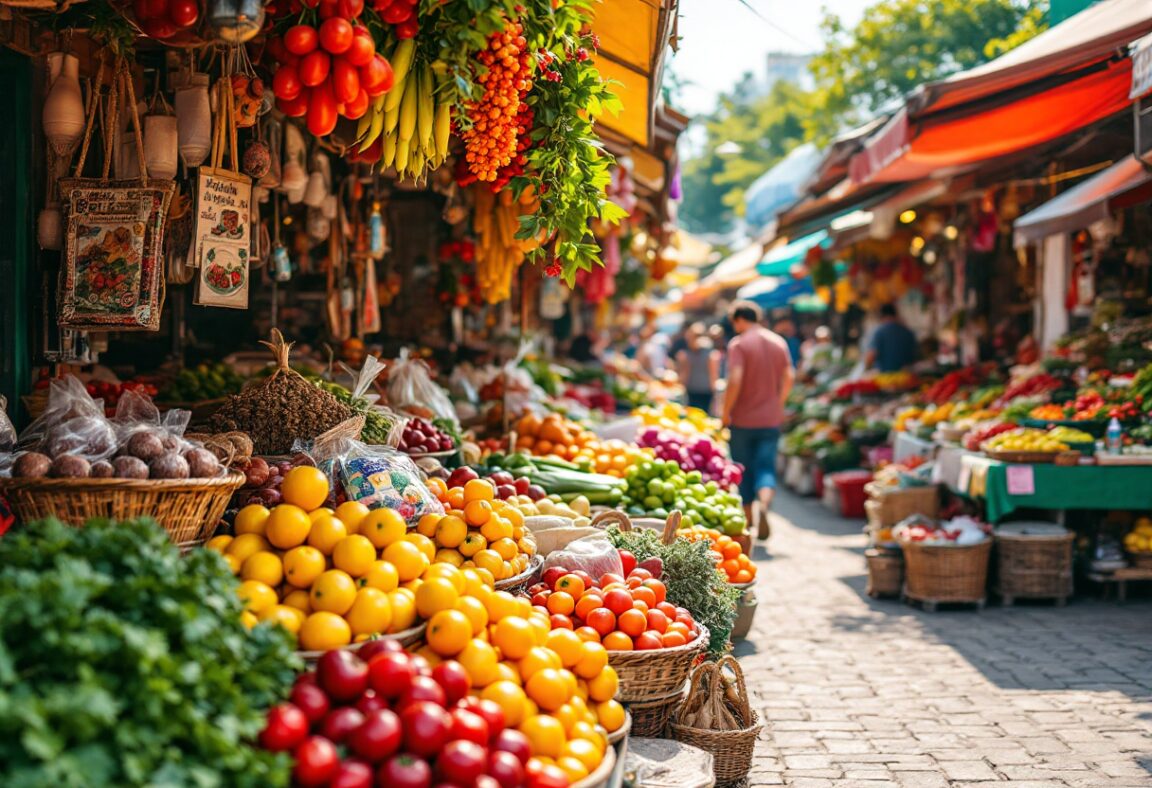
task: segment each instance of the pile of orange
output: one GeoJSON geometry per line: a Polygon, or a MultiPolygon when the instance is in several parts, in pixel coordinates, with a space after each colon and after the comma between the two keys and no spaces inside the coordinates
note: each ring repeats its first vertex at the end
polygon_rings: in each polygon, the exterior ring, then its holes
{"type": "Polygon", "coordinates": [[[536,552],[536,544],[531,532],[524,526],[524,516],[515,504],[496,498],[494,485],[486,479],[473,479],[461,487],[449,488],[443,480],[432,478],[427,482],[429,488],[445,506],[446,514],[425,514],[417,524],[416,533],[430,540],[436,548],[432,561],[448,563],[458,568],[481,568],[487,570],[497,581],[511,578],[525,571],[536,552]]]}
{"type": "Polygon", "coordinates": [[[717,566],[727,577],[729,583],[738,584],[753,582],[757,573],[757,567],[743,551],[741,545],[730,537],[715,530],[701,526],[696,526],[678,532],[680,536],[693,540],[706,539],[711,542],[711,551],[715,557],[717,566]]]}
{"type": "Polygon", "coordinates": [[[544,417],[529,413],[519,419],[516,426],[517,439],[515,450],[539,456],[552,456],[575,462],[586,462],[594,472],[623,478],[627,469],[638,463],[655,456],[651,449],[639,447],[621,440],[611,439],[602,441],[593,433],[557,414],[550,414],[544,417]]]}
{"type": "MultiPolygon", "coordinates": [[[[420,601],[420,586],[445,573],[461,573],[451,564],[433,565],[437,549],[431,538],[407,530],[406,522],[396,511],[385,508],[370,510],[361,503],[346,502],[334,510],[321,507],[328,495],[328,479],[315,467],[301,466],[287,473],[281,489],[284,502],[270,509],[254,503],[239,510],[234,524],[235,536],[216,536],[206,546],[220,552],[241,582],[239,592],[245,603],[244,621],[251,626],[261,620],[275,621],[296,635],[301,648],[308,650],[330,649],[412,627],[437,607],[420,601]]],[[[477,577],[494,583],[494,577],[481,572],[477,577]]]]}

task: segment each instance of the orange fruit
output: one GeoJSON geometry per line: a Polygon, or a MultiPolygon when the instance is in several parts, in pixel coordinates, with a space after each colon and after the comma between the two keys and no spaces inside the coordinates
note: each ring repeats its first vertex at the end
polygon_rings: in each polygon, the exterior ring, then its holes
{"type": "Polygon", "coordinates": [[[492,517],[493,509],[493,503],[489,500],[478,500],[469,500],[464,507],[464,520],[468,526],[477,527],[483,526],[492,517]]]}
{"type": "Polygon", "coordinates": [[[313,510],[308,513],[311,521],[315,522],[322,517],[335,515],[335,511],[328,507],[321,507],[321,508],[313,510]]]}
{"type": "Polygon", "coordinates": [[[600,674],[608,665],[608,654],[606,648],[598,642],[585,642],[581,644],[579,656],[573,667],[565,663],[565,667],[569,667],[579,678],[591,679],[600,674]]]}
{"type": "Polygon", "coordinates": [[[415,626],[417,619],[413,597],[408,593],[399,589],[387,593],[392,611],[392,622],[387,631],[391,634],[403,631],[415,626]]]}
{"type": "Polygon", "coordinates": [[[303,612],[292,607],[281,604],[265,609],[257,618],[262,622],[268,622],[279,625],[293,634],[297,634],[306,616],[303,612]]]}
{"type": "Polygon", "coordinates": [[[250,504],[237,511],[233,529],[236,535],[251,533],[263,535],[265,531],[267,521],[271,511],[260,504],[250,504]]]}
{"type": "Polygon", "coordinates": [[[595,744],[585,739],[573,738],[566,742],[564,746],[564,757],[572,757],[579,761],[590,772],[597,769],[604,755],[595,744]]]}
{"type": "Polygon", "coordinates": [[[506,591],[497,591],[489,594],[485,602],[491,623],[496,623],[507,616],[517,615],[519,610],[519,604],[516,597],[506,591]]]}
{"type": "Polygon", "coordinates": [[[454,510],[462,510],[465,503],[464,491],[463,488],[453,488],[449,490],[447,497],[447,506],[454,510]]]}
{"type": "Polygon", "coordinates": [[[312,612],[311,609],[310,599],[308,591],[303,589],[296,589],[289,592],[282,600],[282,604],[293,608],[306,614],[312,612]]]}
{"type": "Polygon", "coordinates": [[[600,643],[600,634],[596,630],[589,626],[582,626],[577,628],[573,631],[580,637],[582,641],[589,642],[600,643]]]}
{"type": "Polygon", "coordinates": [[[481,601],[471,596],[460,596],[457,601],[455,608],[465,614],[469,619],[472,625],[474,637],[484,631],[488,623],[488,615],[487,610],[481,601]]]}
{"type": "Polygon", "coordinates": [[[209,539],[204,545],[208,549],[223,553],[234,539],[232,535],[220,535],[209,539]]]}
{"type": "Polygon", "coordinates": [[[265,533],[266,538],[272,545],[281,549],[288,549],[304,543],[308,536],[312,525],[310,518],[305,510],[295,505],[285,503],[277,506],[272,509],[266,524],[265,533]]]}
{"type": "Polygon", "coordinates": [[[604,669],[598,675],[586,680],[588,688],[589,699],[597,702],[601,702],[613,699],[618,691],[619,685],[618,675],[614,669],[604,669]]]}
{"type": "Polygon", "coordinates": [[[493,501],[495,497],[495,489],[492,483],[483,479],[474,479],[467,482],[464,487],[463,498],[465,505],[469,502],[478,501],[493,501]]]}
{"type": "Polygon", "coordinates": [[[617,621],[617,626],[620,631],[632,638],[634,638],[645,632],[647,628],[647,617],[643,612],[633,609],[621,613],[617,621]]]}
{"type": "Polygon", "coordinates": [[[471,558],[477,567],[488,571],[498,580],[505,579],[505,574],[504,561],[499,554],[490,549],[482,549],[471,558]]]}
{"type": "Polygon", "coordinates": [[[344,523],[349,534],[358,533],[360,524],[370,511],[367,506],[357,501],[347,501],[338,506],[333,515],[344,523]]]}
{"type": "Polygon", "coordinates": [[[331,555],[336,544],[348,535],[347,527],[342,521],[331,515],[324,515],[313,520],[307,543],[317,549],[323,554],[327,556],[331,555]]]}
{"type": "Polygon", "coordinates": [[[577,758],[564,755],[556,759],[556,765],[565,775],[568,779],[570,783],[580,782],[588,776],[589,772],[577,758]]]}
{"type": "Polygon", "coordinates": [[[321,507],[329,495],[329,484],[327,476],[318,468],[311,466],[298,466],[289,471],[284,477],[281,484],[281,494],[284,502],[297,506],[306,511],[310,511],[321,507]]]}
{"type": "Polygon", "coordinates": [[[498,515],[492,515],[480,528],[480,532],[490,543],[498,540],[511,538],[513,534],[513,529],[509,521],[498,515]]]}
{"type": "Polygon", "coordinates": [[[321,611],[310,614],[305,619],[299,630],[298,639],[300,647],[305,650],[326,651],[350,644],[352,640],[352,634],[349,625],[345,619],[334,613],[326,611],[321,611]]]}
{"type": "Polygon", "coordinates": [[[525,681],[525,693],[543,710],[553,712],[560,708],[567,701],[571,694],[565,680],[558,669],[546,668],[536,672],[525,681]]]}
{"type": "Polygon", "coordinates": [[[428,563],[431,563],[436,553],[436,544],[429,538],[414,532],[405,535],[403,540],[414,544],[423,553],[428,563]]]}
{"type": "Polygon", "coordinates": [[[277,604],[278,600],[276,593],[268,584],[255,580],[245,580],[239,585],[237,592],[245,606],[245,610],[257,615],[277,604]]]}
{"type": "Polygon", "coordinates": [[[532,624],[535,644],[540,647],[545,644],[549,633],[551,629],[551,618],[546,614],[534,611],[527,616],[528,621],[532,624]]]}
{"type": "Polygon", "coordinates": [[[439,577],[449,580],[459,594],[465,594],[467,587],[467,580],[463,572],[453,565],[440,562],[433,562],[425,571],[422,576],[422,579],[426,580],[439,577]]]}
{"type": "Polygon", "coordinates": [[[576,616],[583,620],[587,617],[588,613],[597,608],[603,606],[603,600],[600,595],[588,592],[582,595],[577,601],[574,610],[576,616]]]}
{"type": "Polygon", "coordinates": [[[454,658],[465,668],[471,679],[474,689],[483,688],[498,678],[497,668],[498,661],[496,649],[488,643],[478,638],[472,638],[454,658]]]}
{"type": "Polygon", "coordinates": [[[498,621],[493,628],[492,637],[492,642],[501,652],[505,659],[514,660],[519,660],[525,657],[534,646],[534,635],[531,624],[524,618],[517,616],[506,616],[498,621]]]}
{"type": "Polygon", "coordinates": [[[404,538],[407,531],[407,525],[404,519],[394,510],[387,508],[379,508],[371,511],[360,521],[358,533],[366,537],[375,548],[384,548],[404,538]]]}
{"type": "Polygon", "coordinates": [[[622,632],[618,631],[613,631],[603,636],[602,641],[603,646],[608,650],[623,651],[629,651],[634,650],[634,645],[631,638],[622,632]]]}
{"type": "Polygon", "coordinates": [[[469,532],[458,547],[459,552],[466,558],[472,558],[479,552],[487,548],[487,540],[478,532],[469,532]]]}
{"type": "Polygon", "coordinates": [[[385,592],[390,592],[399,587],[399,577],[395,566],[385,560],[377,560],[372,562],[369,568],[359,579],[359,585],[376,588],[385,592]]]}
{"type": "Polygon", "coordinates": [[[547,600],[547,608],[550,613],[562,615],[569,615],[574,611],[575,603],[572,596],[566,592],[558,591],[550,595],[547,600]]]}
{"type": "Polygon", "coordinates": [[[523,681],[527,682],[533,675],[541,670],[548,669],[559,670],[562,666],[560,659],[555,653],[545,647],[533,647],[519,662],[520,675],[523,681]]]}
{"type": "Polygon", "coordinates": [[[532,753],[536,756],[541,756],[551,758],[557,758],[561,756],[565,739],[565,734],[562,724],[551,716],[537,714],[523,721],[520,728],[529,741],[532,753]]]}
{"type": "Polygon", "coordinates": [[[614,700],[609,700],[595,704],[594,708],[599,724],[605,728],[610,733],[620,729],[623,725],[626,717],[626,713],[622,705],[618,702],[614,700]]]}
{"type": "Polygon", "coordinates": [[[395,566],[400,582],[407,582],[420,576],[429,565],[428,559],[418,546],[409,541],[401,540],[388,545],[383,551],[382,558],[395,566]]]}
{"type": "Polygon", "coordinates": [[[508,562],[516,558],[519,554],[519,549],[515,541],[510,538],[502,538],[495,541],[490,544],[490,549],[499,555],[503,561],[508,562]]]}
{"type": "Polygon", "coordinates": [[[307,545],[300,545],[289,550],[284,554],[283,561],[284,574],[286,582],[299,589],[305,589],[310,588],[313,582],[322,574],[326,567],[326,558],[317,548],[307,545]]]}
{"type": "Polygon", "coordinates": [[[263,536],[256,534],[243,534],[234,538],[225,549],[225,556],[234,556],[241,566],[243,561],[255,553],[269,549],[269,543],[263,536]]]}
{"type": "Polygon", "coordinates": [[[463,556],[455,549],[441,548],[437,550],[431,565],[442,564],[447,564],[458,568],[463,565],[464,560],[463,556]]]}
{"type": "Polygon", "coordinates": [[[366,574],[376,560],[376,549],[366,536],[359,534],[353,534],[343,538],[334,546],[332,554],[333,563],[336,568],[342,570],[355,577],[360,577],[366,574]]]}
{"type": "Polygon", "coordinates": [[[458,610],[445,609],[435,613],[428,621],[426,636],[428,644],[434,652],[445,657],[451,657],[459,654],[472,639],[472,625],[468,617],[458,610]]]}
{"type": "MultiPolygon", "coordinates": [[[[437,544],[443,547],[450,548],[460,547],[468,535],[468,524],[462,519],[453,515],[449,515],[440,519],[432,536],[437,544]]],[[[485,502],[474,502],[468,506],[478,505],[485,502]]]]}
{"type": "Polygon", "coordinates": [[[240,576],[242,580],[255,580],[271,587],[279,586],[284,576],[284,568],[279,556],[269,551],[259,551],[250,556],[243,562],[240,576]]]}
{"type": "Polygon", "coordinates": [[[425,482],[428,489],[442,501],[446,498],[448,491],[447,483],[442,479],[435,477],[431,477],[425,482]]]}
{"type": "Polygon", "coordinates": [[[522,680],[514,662],[502,661],[498,663],[496,668],[497,672],[496,681],[508,681],[518,686],[522,686],[522,680]]]}
{"type": "Polygon", "coordinates": [[[312,609],[316,611],[329,612],[342,616],[351,608],[356,596],[356,584],[350,575],[340,569],[332,569],[322,573],[313,584],[310,593],[310,602],[312,609]]]}
{"type": "Polygon", "coordinates": [[[583,654],[583,648],[584,643],[574,631],[565,629],[557,629],[549,632],[545,645],[559,656],[563,667],[570,669],[577,665],[583,654]]]}
{"type": "Polygon", "coordinates": [[[415,602],[417,614],[422,618],[429,619],[441,611],[455,609],[460,598],[459,593],[452,581],[443,577],[434,577],[424,581],[415,592],[415,602]]]}
{"type": "Polygon", "coordinates": [[[504,712],[506,725],[513,728],[519,725],[524,719],[527,697],[523,689],[514,682],[506,680],[497,680],[485,687],[480,694],[481,699],[491,700],[501,707],[504,712]]]}
{"type": "Polygon", "coordinates": [[[392,609],[387,593],[378,589],[370,587],[363,587],[358,590],[352,606],[345,616],[353,636],[366,635],[372,635],[386,632],[391,624],[392,618],[392,609]]]}
{"type": "Polygon", "coordinates": [[[416,532],[422,535],[430,538],[434,538],[439,521],[443,519],[444,515],[434,513],[430,513],[422,516],[418,522],[416,528],[416,532]]]}

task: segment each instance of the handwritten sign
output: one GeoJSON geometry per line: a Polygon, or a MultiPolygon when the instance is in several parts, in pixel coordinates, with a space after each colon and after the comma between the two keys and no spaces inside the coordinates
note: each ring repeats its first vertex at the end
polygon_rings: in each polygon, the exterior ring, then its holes
{"type": "Polygon", "coordinates": [[[1035,494],[1034,469],[1031,465],[1008,465],[1006,469],[1007,492],[1011,495],[1028,496],[1035,494]]]}
{"type": "Polygon", "coordinates": [[[205,255],[223,241],[233,247],[241,247],[247,250],[245,257],[250,253],[251,241],[250,237],[252,185],[248,176],[227,170],[201,167],[198,174],[196,209],[191,264],[201,268],[206,264],[205,255]]]}

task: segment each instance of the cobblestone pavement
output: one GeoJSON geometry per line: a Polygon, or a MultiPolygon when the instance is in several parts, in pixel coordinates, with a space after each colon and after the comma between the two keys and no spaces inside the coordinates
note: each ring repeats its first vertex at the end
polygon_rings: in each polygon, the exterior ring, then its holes
{"type": "Polygon", "coordinates": [[[1135,600],[1123,605],[1079,597],[1063,609],[1041,604],[923,612],[893,600],[875,601],[864,595],[864,542],[858,523],[830,515],[818,503],[782,493],[775,508],[770,556],[759,546],[758,608],[750,637],[737,647],[759,713],[768,723],[761,735],[749,780],[751,785],[788,785],[800,788],[980,786],[1102,788],[1152,786],[1152,602],[1135,600]]]}

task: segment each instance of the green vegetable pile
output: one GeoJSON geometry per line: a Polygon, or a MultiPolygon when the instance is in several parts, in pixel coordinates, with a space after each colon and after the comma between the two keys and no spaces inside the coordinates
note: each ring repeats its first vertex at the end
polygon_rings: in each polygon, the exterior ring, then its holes
{"type": "Polygon", "coordinates": [[[248,632],[241,623],[236,581],[216,552],[199,549],[185,560],[151,520],[122,523],[92,521],[78,529],[50,520],[7,534],[0,542],[0,772],[0,786],[264,786],[288,784],[288,759],[249,746],[265,723],[265,710],[281,699],[293,679],[296,662],[288,634],[281,629],[261,625],[248,632]]]}
{"type": "Polygon", "coordinates": [[[625,532],[612,525],[606,531],[608,538],[616,548],[631,551],[639,562],[655,556],[663,560],[663,572],[661,579],[667,588],[667,600],[672,604],[686,608],[696,621],[708,627],[710,635],[708,651],[710,656],[717,657],[727,651],[731,632],[736,617],[736,607],[741,591],[727,582],[726,578],[716,566],[707,541],[678,538],[670,545],[665,545],[656,531],[643,528],[625,532]]]}
{"type": "Polygon", "coordinates": [[[165,402],[195,402],[220,398],[240,392],[246,380],[226,364],[218,363],[213,365],[203,364],[196,367],[181,370],[171,382],[161,390],[158,399],[165,402]]]}
{"type": "Polygon", "coordinates": [[[739,496],[723,489],[714,481],[704,482],[700,471],[684,472],[674,460],[654,460],[635,465],[627,470],[624,477],[627,487],[622,504],[630,516],[648,515],[665,519],[672,510],[682,511],[685,526],[703,525],[733,536],[743,532],[746,522],[739,496]]]}
{"type": "Polygon", "coordinates": [[[361,397],[354,397],[348,389],[336,383],[309,376],[309,380],[322,390],[327,392],[357,413],[364,416],[365,420],[364,427],[361,433],[361,439],[364,443],[372,445],[387,445],[388,436],[394,425],[392,421],[381,411],[373,407],[369,401],[361,397]]]}

